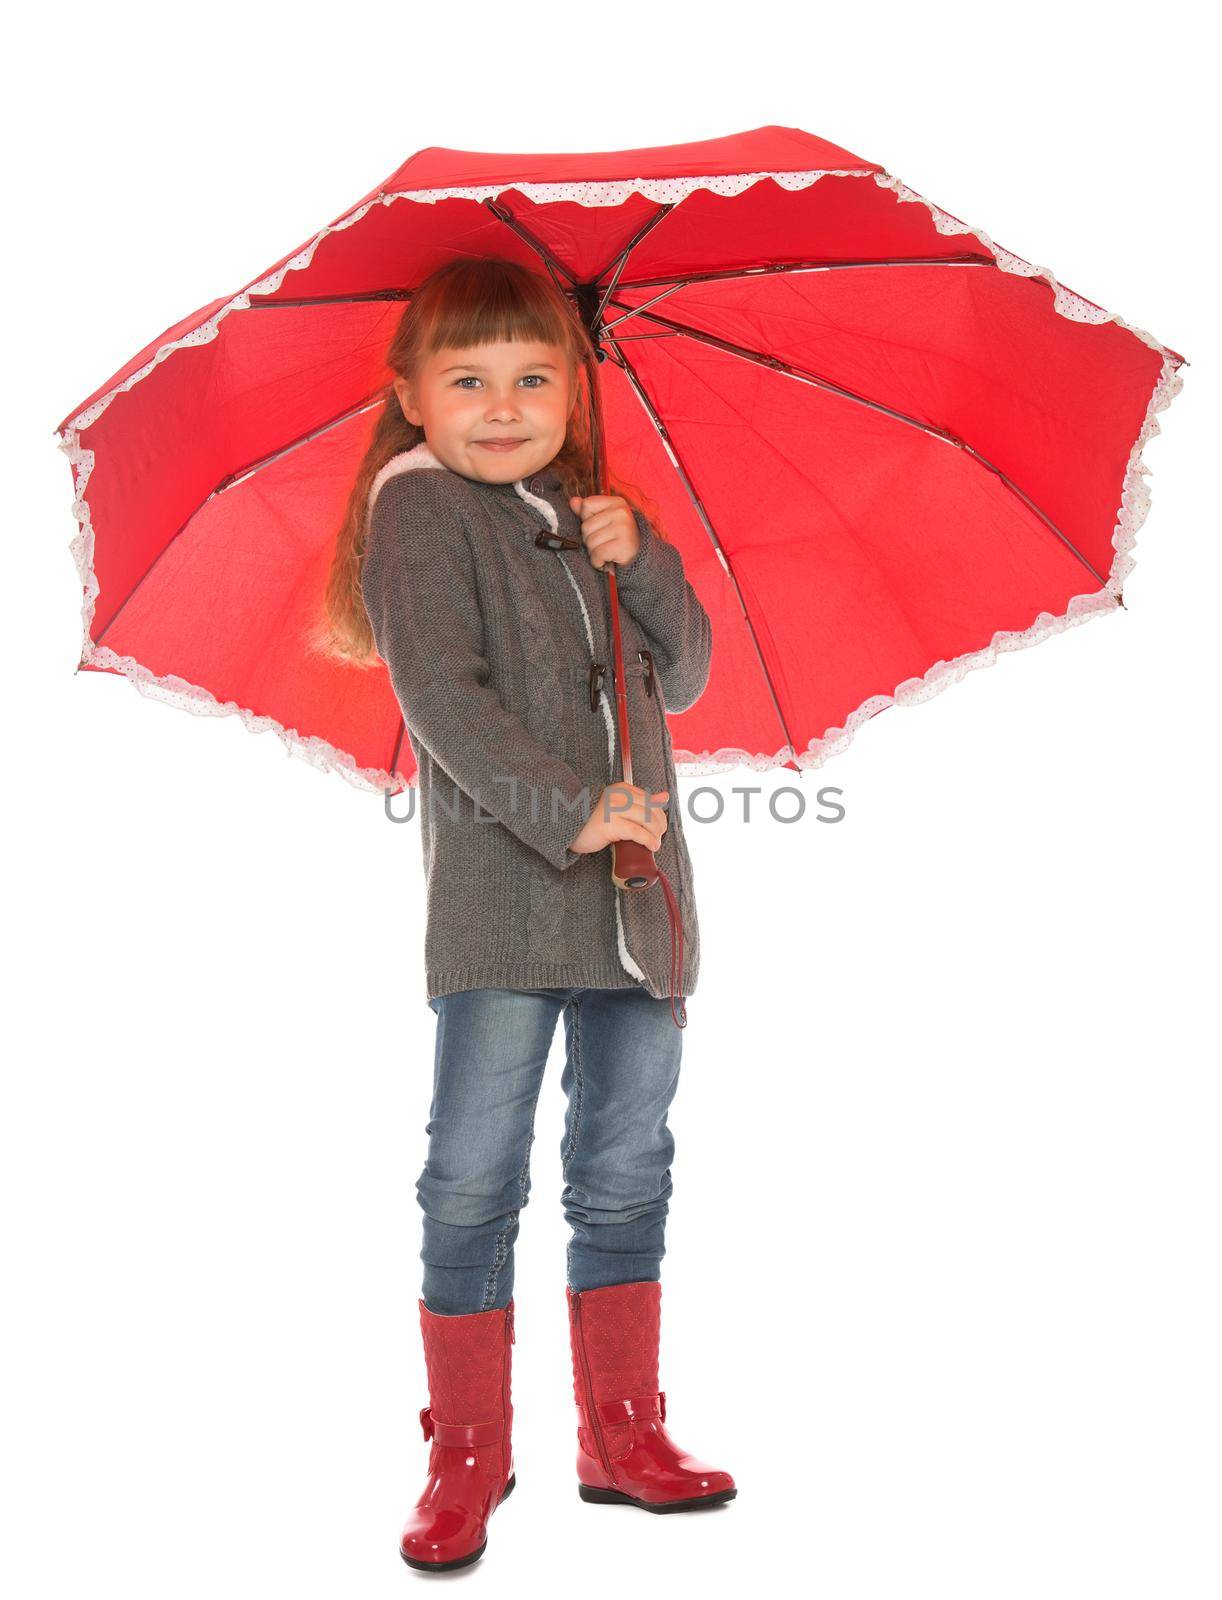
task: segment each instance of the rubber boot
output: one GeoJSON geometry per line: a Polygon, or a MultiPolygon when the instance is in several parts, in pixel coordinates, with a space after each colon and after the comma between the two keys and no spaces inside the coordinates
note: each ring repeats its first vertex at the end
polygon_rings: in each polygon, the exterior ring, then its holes
{"type": "Polygon", "coordinates": [[[425,1440],[431,1440],[428,1481],[402,1531],[399,1553],[411,1568],[441,1572],[472,1564],[483,1554],[487,1541],[487,1524],[493,1511],[515,1486],[512,1446],[511,1347],[515,1341],[512,1298],[506,1308],[450,1317],[430,1312],[422,1298],[419,1307],[430,1400],[419,1414],[425,1440]]]}
{"type": "Polygon", "coordinates": [[[628,1503],[659,1514],[708,1507],[734,1499],[737,1492],[733,1477],[682,1451],[666,1431],[666,1394],[658,1386],[661,1285],[655,1281],[640,1281],[576,1292],[567,1288],[578,1432],[577,1472],[581,1499],[595,1503],[628,1503]]]}

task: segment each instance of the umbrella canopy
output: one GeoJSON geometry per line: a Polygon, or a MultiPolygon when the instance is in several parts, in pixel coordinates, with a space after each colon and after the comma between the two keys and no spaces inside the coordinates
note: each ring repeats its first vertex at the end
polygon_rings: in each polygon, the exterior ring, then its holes
{"type": "Polygon", "coordinates": [[[415,761],[387,672],[357,671],[310,648],[337,531],[378,407],[393,401],[384,354],[412,287],[452,255],[503,255],[550,274],[583,314],[604,357],[599,369],[606,452],[615,472],[650,495],[714,626],[714,657],[706,693],[670,723],[676,764],[691,771],[815,767],[845,748],[863,722],[891,704],[919,702],[996,657],[1117,607],[1149,500],[1141,451],[1180,386],[1182,357],[915,193],[881,167],[799,129],[771,126],[700,143],[606,153],[511,155],[428,148],[254,281],[165,330],[62,420],[56,434],[73,467],[78,533],[72,544],[84,590],[81,668],[122,674],[144,692],[201,714],[238,714],[252,731],[275,730],[290,751],[365,788],[398,790],[415,779],[415,761]]]}

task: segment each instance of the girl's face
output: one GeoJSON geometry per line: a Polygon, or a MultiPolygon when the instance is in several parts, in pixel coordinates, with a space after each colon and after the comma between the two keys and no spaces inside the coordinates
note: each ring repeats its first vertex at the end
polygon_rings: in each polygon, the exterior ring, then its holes
{"type": "Polygon", "coordinates": [[[564,444],[569,417],[577,397],[569,381],[565,355],[559,346],[533,342],[505,341],[463,349],[442,349],[427,360],[417,385],[398,377],[394,386],[406,418],[423,429],[430,448],[443,464],[463,476],[485,482],[510,483],[548,466],[564,444]]]}

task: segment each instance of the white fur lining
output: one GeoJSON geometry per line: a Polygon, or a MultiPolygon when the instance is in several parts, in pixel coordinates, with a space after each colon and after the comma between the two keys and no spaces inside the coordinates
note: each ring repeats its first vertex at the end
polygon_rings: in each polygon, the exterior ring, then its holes
{"type": "Polygon", "coordinates": [[[444,469],[444,464],[438,459],[425,440],[421,440],[412,449],[398,453],[387,461],[375,476],[370,488],[366,504],[366,527],[367,531],[375,502],[383,486],[391,478],[409,470],[420,468],[435,468],[444,469]]]}

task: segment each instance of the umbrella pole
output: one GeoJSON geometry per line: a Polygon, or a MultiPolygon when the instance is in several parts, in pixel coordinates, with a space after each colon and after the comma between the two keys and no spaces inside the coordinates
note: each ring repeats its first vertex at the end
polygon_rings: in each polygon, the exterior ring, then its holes
{"type": "MultiPolygon", "coordinates": [[[[678,1027],[686,1026],[686,1009],[682,1006],[682,1021],[675,1007],[678,984],[682,981],[683,953],[682,917],[673,887],[651,851],[637,840],[616,840],[611,845],[611,875],[617,891],[640,891],[660,882],[666,898],[672,945],[671,996],[672,1015],[678,1027]]],[[[606,562],[602,569],[607,576],[611,630],[616,715],[623,782],[632,785],[633,781],[626,689],[615,562],[606,562]]],[[[597,360],[587,360],[587,367],[591,428],[593,493],[609,493],[597,360]]],[[[668,805],[676,799],[670,795],[668,805]]]]}

